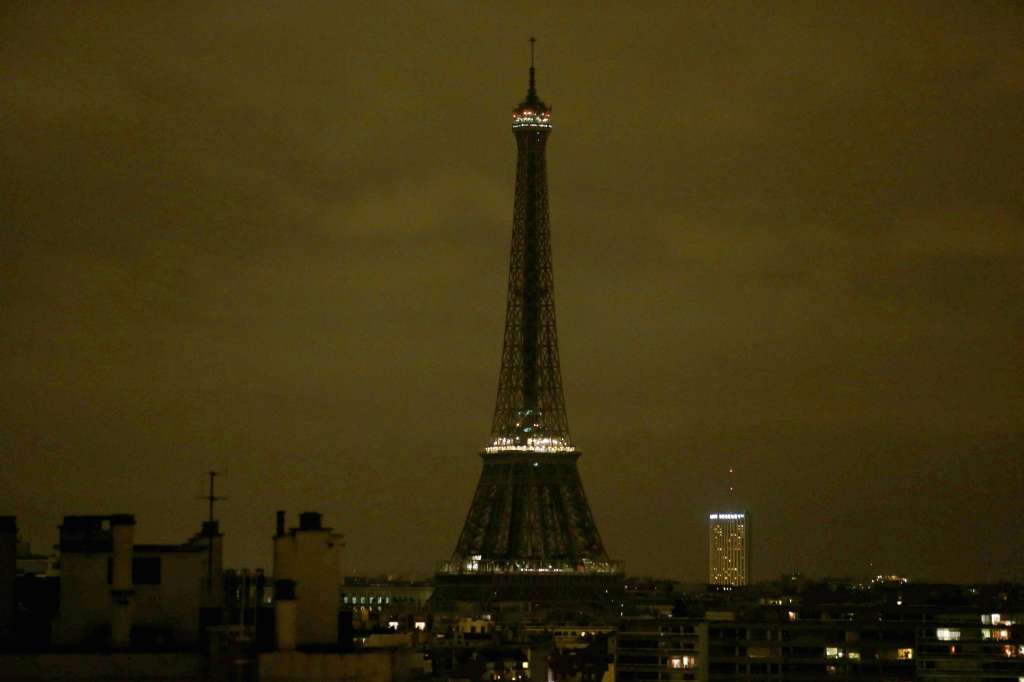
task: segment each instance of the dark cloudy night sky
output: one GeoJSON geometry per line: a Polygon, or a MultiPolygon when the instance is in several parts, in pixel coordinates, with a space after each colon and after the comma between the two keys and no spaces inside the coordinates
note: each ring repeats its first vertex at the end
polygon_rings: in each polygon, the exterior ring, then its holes
{"type": "Polygon", "coordinates": [[[797,569],[812,575],[855,575],[886,570],[930,580],[1019,576],[1024,549],[1019,512],[1024,480],[1024,10],[1020,3],[667,3],[668,8],[524,3],[395,3],[59,3],[9,2],[0,19],[0,513],[13,514],[38,549],[53,544],[63,514],[135,512],[140,542],[182,541],[199,527],[201,473],[212,466],[228,471],[221,517],[231,566],[269,566],[274,510],[318,510],[346,536],[345,571],[428,572],[453,549],[480,471],[496,390],[503,325],[515,158],[510,112],[525,94],[529,35],[538,35],[538,91],[554,108],[549,164],[555,280],[567,405],[584,483],[606,546],[630,571],[696,581],[706,577],[706,513],[744,505],[755,517],[755,578],[797,569]],[[725,495],[727,467],[736,467],[736,500],[725,495]]]}

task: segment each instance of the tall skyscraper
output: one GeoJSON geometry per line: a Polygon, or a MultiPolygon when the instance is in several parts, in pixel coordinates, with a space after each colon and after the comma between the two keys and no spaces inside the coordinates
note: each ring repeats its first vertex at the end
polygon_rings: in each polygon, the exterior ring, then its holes
{"type": "Polygon", "coordinates": [[[552,125],[550,108],[538,97],[532,58],[528,94],[513,112],[513,129],[518,151],[505,331],[496,403],[490,439],[482,451],[483,470],[454,553],[438,574],[438,592],[471,601],[586,599],[587,595],[608,589],[608,582],[621,581],[621,565],[609,560],[593,518],[576,465],[580,455],[570,437],[561,380],[555,316],[545,151],[552,125]]]}
{"type": "Polygon", "coordinates": [[[740,586],[748,584],[750,577],[750,542],[751,538],[750,515],[745,512],[713,513],[709,515],[709,583],[715,585],[723,585],[740,586]]]}

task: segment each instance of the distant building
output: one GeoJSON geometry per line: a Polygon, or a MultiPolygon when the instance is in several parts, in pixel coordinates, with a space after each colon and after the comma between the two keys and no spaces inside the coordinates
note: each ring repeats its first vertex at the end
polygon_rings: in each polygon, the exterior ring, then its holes
{"type": "Polygon", "coordinates": [[[191,649],[198,645],[200,630],[200,612],[203,607],[214,606],[222,601],[222,538],[215,521],[204,523],[202,531],[186,542],[178,545],[135,544],[135,516],[128,514],[65,516],[60,529],[60,603],[53,631],[53,643],[59,647],[128,649],[133,648],[191,649]]]}
{"type": "Polygon", "coordinates": [[[956,617],[942,616],[926,626],[919,626],[917,632],[917,680],[928,682],[946,680],[982,680],[994,682],[1013,682],[1024,679],[1024,614],[991,613],[987,614],[962,614],[956,617]]]}
{"type": "Polygon", "coordinates": [[[656,680],[708,680],[708,627],[706,622],[679,618],[655,618],[626,619],[621,622],[617,633],[614,660],[615,679],[621,682],[656,680]]]}
{"type": "Polygon", "coordinates": [[[432,581],[393,579],[383,576],[376,577],[346,576],[340,589],[341,609],[352,614],[353,626],[357,629],[370,629],[397,620],[405,627],[414,628],[419,622],[425,630],[429,617],[428,602],[434,590],[432,581]]]}
{"type": "Polygon", "coordinates": [[[364,608],[370,611],[377,610],[388,610],[388,607],[399,607],[407,610],[425,609],[434,590],[433,582],[428,580],[412,580],[390,579],[385,576],[376,577],[346,576],[343,581],[340,592],[343,608],[357,609],[364,608]]]}
{"type": "Polygon", "coordinates": [[[815,617],[804,620],[780,608],[744,609],[740,611],[709,611],[697,617],[664,617],[624,619],[617,634],[615,661],[616,679],[620,681],[671,680],[693,680],[697,682],[745,682],[751,680],[807,680],[862,679],[892,682],[915,680],[914,646],[914,621],[886,620],[875,609],[859,613],[856,605],[846,604],[852,611],[839,614],[816,613],[815,617]]]}
{"type": "Polygon", "coordinates": [[[709,515],[709,583],[713,585],[742,586],[750,582],[750,542],[751,538],[750,517],[747,512],[718,512],[709,515]]]}
{"type": "Polygon", "coordinates": [[[819,612],[806,619],[779,609],[773,613],[769,608],[759,613],[718,613],[708,615],[707,628],[708,653],[707,657],[708,679],[714,682],[736,682],[754,679],[806,680],[861,679],[895,682],[915,680],[914,651],[914,622],[884,619],[877,611],[858,613],[854,605],[845,605],[853,611],[832,614],[819,612]]]}

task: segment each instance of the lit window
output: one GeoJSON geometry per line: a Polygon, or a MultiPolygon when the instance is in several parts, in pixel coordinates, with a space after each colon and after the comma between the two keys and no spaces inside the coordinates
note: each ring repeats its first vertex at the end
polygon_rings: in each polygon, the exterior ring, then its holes
{"type": "Polygon", "coordinates": [[[425,631],[426,629],[426,622],[424,621],[416,621],[414,625],[415,629],[419,631],[425,631]]]}
{"type": "Polygon", "coordinates": [[[669,660],[669,667],[673,669],[692,669],[696,667],[696,657],[692,655],[684,655],[682,656],[672,656],[669,660]]]}
{"type": "Polygon", "coordinates": [[[828,658],[842,658],[844,654],[843,649],[836,647],[825,647],[825,656],[828,658]]]}
{"type": "Polygon", "coordinates": [[[399,629],[399,625],[400,625],[399,621],[394,621],[394,620],[388,622],[388,628],[392,630],[396,631],[399,629]]]}
{"type": "Polygon", "coordinates": [[[936,638],[941,641],[959,641],[961,633],[959,629],[941,628],[936,629],[936,638]]]}
{"type": "Polygon", "coordinates": [[[897,660],[912,660],[914,656],[914,652],[913,648],[899,648],[897,651],[897,660]]]}
{"type": "Polygon", "coordinates": [[[852,651],[848,652],[848,658],[852,661],[858,661],[862,658],[861,657],[860,653],[856,651],[852,651]]]}

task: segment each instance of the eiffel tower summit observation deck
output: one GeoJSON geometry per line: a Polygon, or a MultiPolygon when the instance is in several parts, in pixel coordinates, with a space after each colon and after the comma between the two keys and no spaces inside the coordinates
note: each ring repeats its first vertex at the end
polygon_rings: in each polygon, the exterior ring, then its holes
{"type": "Polygon", "coordinates": [[[531,54],[529,87],[526,97],[513,112],[512,126],[518,149],[506,319],[498,391],[490,439],[481,453],[484,467],[452,559],[440,565],[435,602],[465,601],[483,603],[508,601],[604,603],[622,584],[622,565],[609,559],[592,515],[577,468],[580,453],[573,444],[568,426],[559,361],[554,300],[545,147],[552,128],[551,109],[538,96],[531,54]]]}

